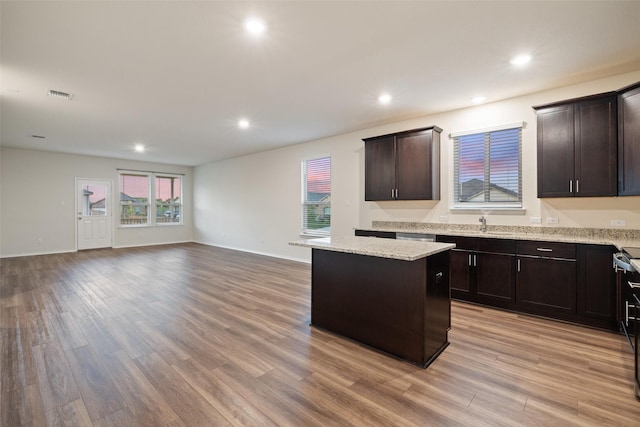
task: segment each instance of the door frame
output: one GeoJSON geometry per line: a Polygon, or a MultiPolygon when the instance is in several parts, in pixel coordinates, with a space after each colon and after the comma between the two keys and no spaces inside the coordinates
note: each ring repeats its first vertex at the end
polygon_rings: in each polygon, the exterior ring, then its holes
{"type": "Polygon", "coordinates": [[[81,208],[78,204],[79,197],[78,192],[79,181],[101,181],[109,184],[110,188],[109,202],[111,206],[111,218],[109,226],[111,233],[111,242],[109,247],[114,248],[114,237],[115,232],[114,221],[115,216],[114,211],[115,206],[113,202],[114,198],[113,193],[113,179],[95,178],[75,177],[74,182],[75,187],[74,190],[74,239],[74,244],[75,252],[79,252],[78,245],[78,213],[81,208]]]}

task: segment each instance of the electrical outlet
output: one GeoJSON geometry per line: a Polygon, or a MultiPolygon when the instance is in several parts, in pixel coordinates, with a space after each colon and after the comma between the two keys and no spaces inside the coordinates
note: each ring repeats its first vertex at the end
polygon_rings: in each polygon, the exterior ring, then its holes
{"type": "Polygon", "coordinates": [[[546,218],[546,223],[549,224],[557,224],[559,223],[559,219],[556,217],[550,217],[546,218]]]}
{"type": "Polygon", "coordinates": [[[626,225],[626,220],[617,219],[613,219],[610,221],[610,225],[615,226],[625,227],[626,225]]]}
{"type": "Polygon", "coordinates": [[[529,222],[535,224],[540,224],[541,222],[541,217],[530,217],[529,222]]]}
{"type": "Polygon", "coordinates": [[[443,223],[449,222],[448,221],[448,216],[446,215],[443,215],[439,216],[439,221],[443,223]]]}

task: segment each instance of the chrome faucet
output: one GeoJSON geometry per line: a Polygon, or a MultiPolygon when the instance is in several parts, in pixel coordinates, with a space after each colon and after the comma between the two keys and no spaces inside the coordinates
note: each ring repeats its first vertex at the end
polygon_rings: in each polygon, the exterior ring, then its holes
{"type": "Polygon", "coordinates": [[[481,230],[483,233],[487,231],[486,217],[482,216],[479,218],[479,222],[481,223],[481,230]]]}

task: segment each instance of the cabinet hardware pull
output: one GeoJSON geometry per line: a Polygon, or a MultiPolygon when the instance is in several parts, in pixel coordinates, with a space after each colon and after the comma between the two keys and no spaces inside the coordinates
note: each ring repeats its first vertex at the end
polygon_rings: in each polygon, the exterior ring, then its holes
{"type": "Polygon", "coordinates": [[[395,192],[395,196],[397,200],[398,197],[398,190],[396,187],[395,192]]]}
{"type": "Polygon", "coordinates": [[[633,289],[640,289],[640,282],[634,282],[628,281],[628,285],[633,289]]]}
{"type": "Polygon", "coordinates": [[[517,272],[520,272],[521,270],[521,262],[519,258],[517,261],[517,272]]]}
{"type": "Polygon", "coordinates": [[[537,248],[537,251],[546,252],[551,252],[554,250],[547,248],[537,248]]]}
{"type": "Polygon", "coordinates": [[[477,265],[477,255],[472,256],[474,257],[474,267],[478,266],[477,265]]]}
{"type": "Polygon", "coordinates": [[[579,180],[576,180],[576,193],[579,193],[579,180]]]}
{"type": "Polygon", "coordinates": [[[394,198],[394,189],[391,189],[391,198],[394,198]]]}
{"type": "Polygon", "coordinates": [[[628,328],[629,324],[629,320],[636,320],[636,317],[634,316],[629,316],[629,309],[635,309],[636,307],[635,305],[627,303],[629,302],[627,301],[625,301],[625,324],[628,328]]]}
{"type": "Polygon", "coordinates": [[[471,266],[472,266],[472,256],[470,253],[468,256],[468,265],[471,266]]]}
{"type": "Polygon", "coordinates": [[[569,181],[570,187],[570,193],[574,192],[573,191],[573,180],[571,180],[569,181]]]}

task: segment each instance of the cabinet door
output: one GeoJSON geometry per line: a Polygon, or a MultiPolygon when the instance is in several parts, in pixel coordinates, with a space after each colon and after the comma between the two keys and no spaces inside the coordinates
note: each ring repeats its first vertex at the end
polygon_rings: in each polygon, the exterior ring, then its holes
{"type": "Polygon", "coordinates": [[[619,144],[618,157],[618,194],[622,196],[635,195],[640,195],[640,84],[622,92],[618,97],[618,118],[619,122],[618,133],[619,144]]]}
{"type": "Polygon", "coordinates": [[[471,271],[470,260],[473,255],[470,251],[450,250],[450,285],[452,293],[452,297],[464,300],[470,300],[472,291],[471,286],[471,271]]]}
{"type": "Polygon", "coordinates": [[[375,138],[365,140],[365,201],[393,200],[395,197],[395,139],[392,135],[387,137],[375,138]]]}
{"type": "Polygon", "coordinates": [[[594,326],[611,327],[616,327],[616,280],[611,261],[614,250],[612,246],[596,245],[578,245],[578,269],[579,277],[577,294],[578,300],[578,314],[602,321],[593,324],[594,326]]]}
{"type": "Polygon", "coordinates": [[[515,255],[477,253],[476,256],[475,266],[476,274],[476,292],[479,302],[504,307],[509,307],[515,303],[515,255]]]}
{"type": "Polygon", "coordinates": [[[576,314],[576,279],[577,273],[575,260],[562,260],[546,258],[528,257],[518,257],[517,261],[519,265],[516,281],[516,287],[517,303],[519,307],[533,313],[553,316],[553,313],[576,314]]]}
{"type": "Polygon", "coordinates": [[[574,178],[574,108],[572,104],[540,109],[537,112],[537,156],[538,198],[559,197],[572,197],[572,182],[574,178]]]}
{"type": "Polygon", "coordinates": [[[575,105],[575,171],[574,194],[580,197],[617,196],[617,109],[615,96],[579,103],[575,105]]]}
{"type": "Polygon", "coordinates": [[[436,200],[440,198],[439,190],[439,133],[428,130],[398,135],[396,139],[397,173],[397,198],[401,200],[436,200]],[[433,141],[436,136],[438,141],[433,141]]]}

